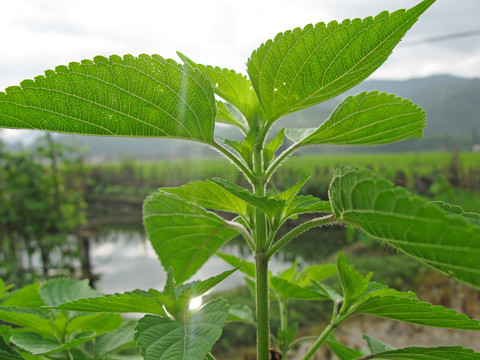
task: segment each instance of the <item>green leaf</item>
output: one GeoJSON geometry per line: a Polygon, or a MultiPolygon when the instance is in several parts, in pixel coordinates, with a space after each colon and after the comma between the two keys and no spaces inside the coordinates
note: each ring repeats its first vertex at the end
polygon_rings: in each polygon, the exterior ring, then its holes
{"type": "Polygon", "coordinates": [[[223,299],[216,299],[209,302],[198,311],[193,314],[192,318],[185,323],[179,321],[148,315],[140,319],[136,328],[134,338],[145,360],[203,360],[207,353],[220,336],[224,325],[229,315],[229,307],[227,302],[223,299]]]}
{"type": "Polygon", "coordinates": [[[49,314],[46,311],[29,308],[5,307],[0,307],[0,320],[13,324],[25,327],[40,333],[42,334],[46,334],[51,336],[55,336],[55,331],[53,321],[49,318],[49,314]]]}
{"type": "Polygon", "coordinates": [[[59,65],[54,71],[46,71],[44,76],[37,76],[34,81],[26,80],[21,83],[21,87],[8,87],[5,93],[0,93],[0,126],[10,128],[21,128],[90,135],[150,137],[172,137],[190,139],[208,143],[213,142],[214,125],[216,114],[216,107],[212,85],[202,72],[188,65],[182,66],[170,59],[142,54],[138,57],[127,55],[121,57],[114,55],[107,58],[100,56],[95,57],[93,61],[84,60],[80,63],[70,63],[68,67],[59,65]]]}
{"type": "Polygon", "coordinates": [[[172,194],[174,194],[186,201],[191,202],[209,209],[236,213],[244,216],[246,213],[246,203],[223,188],[210,180],[198,181],[192,182],[180,187],[170,188],[161,188],[162,191],[172,194]]]}
{"type": "Polygon", "coordinates": [[[120,294],[106,295],[101,297],[81,299],[59,305],[58,308],[65,310],[77,311],[94,312],[121,313],[145,313],[156,314],[162,316],[166,316],[161,303],[152,295],[142,290],[136,290],[120,294]]]}
{"type": "Polygon", "coordinates": [[[384,352],[376,354],[370,358],[388,359],[397,360],[476,360],[480,359],[480,354],[473,351],[473,350],[460,347],[446,347],[430,348],[410,347],[412,348],[407,348],[384,352]]]}
{"type": "Polygon", "coordinates": [[[213,85],[215,93],[234,106],[243,114],[249,123],[252,123],[260,107],[257,97],[250,81],[247,77],[232,70],[198,64],[195,63],[187,57],[179,52],[177,52],[178,56],[186,63],[204,72],[208,77],[213,85]]]}
{"type": "Polygon", "coordinates": [[[285,299],[294,299],[317,300],[325,300],[328,298],[315,288],[316,287],[310,286],[302,287],[294,283],[275,276],[270,276],[270,286],[274,292],[275,292],[285,299]]]}
{"type": "Polygon", "coordinates": [[[239,267],[234,268],[234,269],[223,272],[218,275],[202,281],[196,282],[190,287],[181,293],[178,297],[177,301],[181,303],[186,301],[189,303],[191,299],[195,298],[199,296],[203,295],[228,277],[233,273],[238,270],[239,267]]]}
{"type": "Polygon", "coordinates": [[[285,136],[291,141],[295,143],[301,142],[304,139],[311,134],[317,130],[316,128],[289,128],[285,130],[285,136]]]}
{"type": "Polygon", "coordinates": [[[252,53],[247,65],[250,78],[268,119],[273,121],[284,115],[312,106],[339,95],[364,80],[378,68],[388,57],[407,31],[411,28],[418,18],[435,0],[426,0],[407,11],[399,10],[391,14],[383,12],[373,18],[346,20],[339,24],[334,20],[327,25],[320,23],[278,34],[273,41],[269,40],[252,53]]]}
{"type": "Polygon", "coordinates": [[[327,285],[316,281],[312,281],[315,286],[316,286],[317,290],[321,293],[326,297],[334,302],[338,302],[339,303],[343,301],[343,297],[334,290],[334,289],[327,285]]]}
{"type": "Polygon", "coordinates": [[[6,286],[3,280],[0,277],[0,300],[1,300],[9,294],[8,291],[15,285],[12,285],[6,286]]]}
{"type": "Polygon", "coordinates": [[[328,213],[332,212],[331,206],[329,201],[325,201],[317,198],[311,195],[297,195],[290,201],[285,211],[285,217],[289,218],[295,215],[307,213],[328,213]]]}
{"type": "Polygon", "coordinates": [[[239,186],[227,180],[218,178],[212,178],[211,180],[228,191],[235,196],[260,209],[264,212],[269,216],[273,216],[278,210],[282,208],[285,202],[277,199],[258,196],[239,186]]]}
{"type": "Polygon", "coordinates": [[[78,334],[70,340],[62,344],[55,340],[45,338],[36,333],[30,332],[23,332],[12,336],[11,341],[19,347],[35,355],[53,353],[73,348],[81,344],[94,338],[95,336],[95,332],[87,332],[78,334]]]}
{"type": "Polygon", "coordinates": [[[0,337],[0,359],[5,360],[23,360],[22,356],[16,351],[12,348],[4,341],[3,337],[0,337]]]}
{"type": "Polygon", "coordinates": [[[325,342],[332,351],[339,359],[340,360],[354,360],[363,357],[365,354],[361,351],[350,348],[347,346],[340,343],[332,336],[329,336],[325,342]]]}
{"type": "Polygon", "coordinates": [[[298,332],[298,322],[294,322],[296,323],[291,324],[284,330],[280,328],[279,327],[278,334],[278,340],[282,343],[287,345],[288,346],[295,338],[298,332]]]}
{"type": "Polygon", "coordinates": [[[297,285],[301,286],[305,286],[312,285],[312,281],[322,281],[336,274],[337,274],[337,267],[333,264],[324,264],[320,265],[312,265],[307,267],[300,272],[295,275],[294,281],[297,285]]]}
{"type": "Polygon", "coordinates": [[[253,163],[252,161],[253,157],[252,154],[253,154],[256,137],[256,133],[254,131],[250,131],[245,138],[241,141],[236,141],[227,139],[223,139],[224,143],[230,147],[238,153],[242,158],[248,166],[253,167],[253,163]]]}
{"type": "Polygon", "coordinates": [[[267,169],[274,157],[275,153],[283,143],[285,129],[281,129],[275,138],[268,143],[265,147],[263,153],[264,164],[264,168],[267,169]]]}
{"type": "Polygon", "coordinates": [[[77,331],[82,332],[93,331],[97,335],[112,331],[116,329],[122,325],[123,319],[120,315],[116,314],[108,314],[103,313],[99,314],[79,314],[73,317],[68,323],[67,328],[67,332],[71,334],[77,331]]]}
{"type": "Polygon", "coordinates": [[[256,322],[255,321],[252,309],[246,305],[233,305],[230,309],[230,316],[227,321],[230,322],[242,322],[250,324],[254,324],[256,322]]]}
{"type": "Polygon", "coordinates": [[[348,97],[337,107],[328,120],[321,125],[317,130],[301,141],[301,146],[317,144],[360,145],[373,145],[384,144],[413,137],[422,137],[426,116],[425,112],[411,101],[397,97],[394,95],[373,91],[348,97]]]}
{"type": "Polygon", "coordinates": [[[123,326],[116,330],[102,335],[96,338],[95,344],[94,355],[95,359],[99,358],[108,354],[134,341],[133,340],[134,329],[137,323],[131,322],[124,326],[123,326]]]}
{"type": "Polygon", "coordinates": [[[435,204],[447,212],[455,215],[459,215],[461,216],[466,220],[475,225],[480,225],[480,214],[471,212],[465,212],[463,208],[459,206],[455,205],[452,205],[442,201],[433,201],[429,203],[431,204],[435,204]]]}
{"type": "Polygon", "coordinates": [[[341,313],[347,312],[354,304],[366,294],[372,273],[364,277],[355,269],[346,262],[344,255],[340,252],[337,259],[337,269],[343,291],[344,303],[341,310],[341,313]]]}
{"type": "Polygon", "coordinates": [[[435,204],[429,204],[426,200],[411,194],[406,190],[395,186],[387,180],[379,179],[369,170],[358,170],[354,167],[348,166],[342,166],[336,170],[329,190],[329,194],[335,218],[348,224],[353,225],[363,230],[371,237],[384,242],[396,248],[410,256],[448,275],[458,279],[476,288],[480,288],[480,225],[473,224],[463,216],[447,212],[435,204]]]}
{"type": "Polygon", "coordinates": [[[413,298],[390,296],[371,296],[354,311],[358,313],[367,314],[414,324],[444,328],[468,330],[480,330],[480,322],[469,318],[465,315],[444,307],[430,304],[413,298]]]}
{"type": "Polygon", "coordinates": [[[143,206],[143,219],[146,231],[149,237],[150,241],[165,269],[172,267],[176,281],[180,283],[188,279],[222,246],[238,234],[237,230],[230,228],[226,222],[220,217],[195,204],[186,202],[175,195],[160,191],[147,197],[143,206]]]}
{"type": "Polygon", "coordinates": [[[219,122],[239,127],[244,133],[248,130],[248,125],[245,120],[241,114],[236,114],[238,115],[234,117],[235,109],[232,109],[231,105],[218,100],[216,101],[217,107],[216,122],[219,122]]]}
{"type": "Polygon", "coordinates": [[[217,254],[216,255],[228,263],[232,266],[239,269],[242,272],[254,279],[255,277],[255,264],[252,262],[248,262],[245,260],[240,258],[233,255],[217,252],[217,254]]]}
{"type": "Polygon", "coordinates": [[[103,295],[102,294],[92,289],[89,285],[88,280],[76,281],[72,279],[61,278],[59,279],[50,280],[42,284],[39,288],[40,295],[46,305],[54,307],[64,303],[70,302],[82,298],[97,297],[103,295]]]}
{"type": "Polygon", "coordinates": [[[363,338],[367,343],[369,349],[372,353],[373,354],[379,353],[392,350],[396,350],[395,349],[389,345],[384,343],[379,340],[368,335],[369,334],[365,334],[364,333],[363,338]]]}
{"type": "Polygon", "coordinates": [[[1,303],[1,306],[27,307],[38,308],[45,305],[43,301],[40,296],[39,289],[40,283],[36,283],[34,284],[26,285],[20,289],[13,292],[1,303]]]}

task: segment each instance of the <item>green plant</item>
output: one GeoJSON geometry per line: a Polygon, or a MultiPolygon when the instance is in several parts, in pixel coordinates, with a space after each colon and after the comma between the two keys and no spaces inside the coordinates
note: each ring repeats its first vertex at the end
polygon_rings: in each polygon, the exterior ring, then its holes
{"type": "Polygon", "coordinates": [[[11,287],[6,287],[0,279],[0,319],[16,326],[12,327],[4,325],[0,326],[0,359],[26,359],[31,360],[52,359],[110,359],[113,354],[128,354],[129,359],[139,358],[138,352],[132,344],[132,333],[136,323],[132,321],[124,321],[120,315],[104,313],[77,313],[53,309],[60,304],[82,298],[103,295],[89,287],[87,280],[79,282],[71,279],[57,279],[38,284],[27,285],[15,291],[9,291],[11,287]],[[21,349],[16,351],[7,344],[11,342],[21,349]],[[132,349],[137,351],[136,357],[134,352],[128,351],[132,349]]]}
{"type": "MultiPolygon", "coordinates": [[[[425,112],[408,100],[375,91],[347,97],[318,129],[281,129],[276,136],[268,137],[273,124],[284,115],[310,107],[340,94],[364,80],[384,62],[407,31],[435,0],[425,0],[407,11],[383,12],[374,18],[312,25],[279,34],[254,51],[247,63],[248,78],[229,70],[197,64],[179,52],[183,65],[156,55],[98,57],[59,67],[32,81],[28,80],[0,94],[0,126],[14,128],[30,128],[91,135],[181,138],[201,142],[217,150],[231,161],[247,179],[249,187],[245,188],[224,179],[212,178],[175,188],[163,188],[146,198],[143,210],[145,228],[163,266],[170,271],[166,286],[162,292],[153,289],[73,301],[58,306],[62,310],[98,312],[137,312],[150,314],[139,320],[134,337],[144,359],[214,359],[209,350],[218,338],[227,319],[252,321],[247,309],[231,309],[223,299],[213,299],[196,312],[189,310],[189,299],[200,295],[231,273],[226,273],[202,282],[184,283],[229,240],[241,234],[256,259],[251,265],[233,257],[229,260],[250,276],[256,303],[257,359],[268,360],[271,338],[284,353],[304,339],[295,339],[296,327],[287,321],[287,301],[301,295],[312,300],[332,301],[333,309],[330,321],[303,359],[309,359],[324,341],[332,348],[341,348],[330,335],[347,319],[359,312],[422,325],[474,330],[480,330],[480,323],[454,311],[422,302],[412,293],[400,292],[370,281],[371,274],[364,276],[348,265],[340,253],[336,264],[310,267],[297,274],[294,267],[277,276],[269,275],[268,266],[270,258],[289,242],[311,228],[336,223],[347,224],[446,274],[475,287],[480,288],[480,216],[443,203],[431,203],[377,177],[371,171],[343,165],[337,169],[330,184],[328,201],[298,193],[309,177],[280,192],[270,182],[271,177],[286,158],[302,146],[319,144],[368,145],[388,143],[422,135],[425,122],[425,112]],[[243,134],[244,140],[214,139],[215,122],[237,127],[243,134]],[[281,315],[281,323],[276,338],[270,334],[270,293],[277,297],[281,315]],[[276,236],[287,220],[307,213],[325,213],[299,225],[282,236],[276,236]],[[338,273],[342,294],[321,281],[334,273],[338,273]],[[233,213],[233,217],[223,217],[209,210],[233,213]],[[294,142],[282,151],[285,138],[294,142]]],[[[448,347],[432,349],[413,348],[394,350],[369,338],[372,354],[355,353],[352,358],[478,359],[480,355],[465,349],[448,347]]]]}

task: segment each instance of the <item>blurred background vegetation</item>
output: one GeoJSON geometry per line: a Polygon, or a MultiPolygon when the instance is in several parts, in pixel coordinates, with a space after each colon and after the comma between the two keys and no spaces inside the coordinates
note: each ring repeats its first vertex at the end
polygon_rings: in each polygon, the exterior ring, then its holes
{"type": "MultiPolygon", "coordinates": [[[[158,288],[164,278],[159,264],[153,271],[146,268],[129,269],[125,258],[114,260],[123,248],[133,259],[139,247],[148,248],[141,222],[141,206],[145,197],[159,187],[180,185],[212,176],[222,177],[246,186],[246,180],[224,159],[207,147],[186,141],[150,139],[106,138],[37,133],[29,144],[0,142],[0,276],[8,284],[20,286],[47,278],[65,276],[90,279],[92,285],[106,292],[133,290],[144,285],[158,288]],[[149,276],[155,277],[151,284],[138,281],[149,276]]],[[[445,75],[402,81],[368,81],[354,89],[350,93],[376,89],[409,98],[423,107],[428,115],[425,139],[414,139],[384,146],[364,147],[316,146],[296,154],[285,162],[273,179],[277,189],[287,188],[306,175],[312,176],[302,191],[326,200],[329,182],[335,168],[340,164],[354,164],[372,169],[379,175],[424,197],[460,205],[467,211],[480,212],[480,103],[477,98],[480,88],[480,79],[465,79],[445,75]]],[[[423,300],[455,308],[474,317],[479,315],[474,303],[480,299],[479,293],[432,272],[415,261],[382,246],[350,228],[330,227],[324,230],[313,230],[288,245],[273,265],[279,269],[289,266],[297,260],[301,266],[332,261],[341,248],[348,258],[362,273],[374,271],[374,279],[401,290],[415,289],[423,300]]],[[[254,331],[247,325],[228,325],[216,349],[232,360],[246,359],[255,352],[247,346],[254,344],[254,331]]],[[[314,330],[331,310],[319,302],[292,302],[292,320],[299,322],[302,335],[314,330]]],[[[318,106],[289,116],[277,126],[317,127],[341,100],[336,98],[318,106]]],[[[235,281],[237,286],[221,289],[223,296],[238,304],[253,304],[248,288],[235,281]]],[[[239,255],[248,254],[241,241],[234,240],[225,251],[239,255]]],[[[218,137],[235,137],[240,135],[223,125],[215,130],[218,137]]],[[[272,322],[274,329],[278,319],[277,309],[272,304],[272,322]]],[[[216,267],[217,261],[205,266],[216,267]]],[[[295,226],[293,219],[288,225],[295,226]]]]}

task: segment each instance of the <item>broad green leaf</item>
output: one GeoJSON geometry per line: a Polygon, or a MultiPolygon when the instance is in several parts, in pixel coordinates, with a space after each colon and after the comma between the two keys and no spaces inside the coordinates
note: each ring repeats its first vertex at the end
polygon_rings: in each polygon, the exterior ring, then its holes
{"type": "Polygon", "coordinates": [[[230,228],[222,218],[193,203],[186,202],[175,195],[160,191],[147,197],[143,206],[143,217],[145,228],[151,243],[163,265],[165,269],[172,267],[176,281],[180,283],[188,279],[222,246],[238,234],[237,230],[230,228]]]}
{"type": "Polygon", "coordinates": [[[224,325],[229,315],[229,307],[227,302],[223,299],[216,299],[209,302],[198,311],[185,323],[174,320],[148,315],[140,319],[136,328],[134,338],[145,360],[203,360],[207,353],[220,336],[224,325]]]}
{"type": "Polygon", "coordinates": [[[59,305],[58,308],[65,310],[77,311],[94,312],[119,313],[143,313],[156,314],[162,316],[166,316],[161,303],[152,295],[142,290],[133,290],[135,291],[119,294],[107,295],[100,297],[81,299],[59,305]]]}
{"type": "Polygon", "coordinates": [[[60,279],[50,280],[42,284],[39,289],[40,295],[46,305],[54,307],[64,303],[70,302],[79,299],[84,298],[97,297],[103,295],[96,291],[89,286],[88,280],[76,281],[72,279],[62,278],[60,279]]]}
{"type": "Polygon", "coordinates": [[[4,307],[0,307],[0,320],[13,324],[25,327],[40,333],[52,336],[55,336],[55,333],[53,321],[49,318],[48,313],[44,311],[31,308],[4,307]]]}
{"type": "Polygon", "coordinates": [[[364,230],[369,236],[384,242],[428,265],[476,288],[480,288],[480,225],[473,224],[463,216],[447,212],[435,204],[429,204],[426,200],[411,194],[406,190],[395,186],[387,180],[377,178],[370,170],[358,170],[354,167],[348,166],[341,166],[336,170],[329,190],[329,194],[335,218],[341,221],[364,230]]]}
{"type": "Polygon", "coordinates": [[[228,319],[229,322],[242,322],[250,324],[254,324],[255,322],[253,312],[251,308],[245,305],[233,305],[230,309],[230,316],[228,319]]]}
{"type": "Polygon", "coordinates": [[[34,284],[26,285],[20,289],[13,292],[1,303],[1,307],[2,306],[27,307],[38,308],[45,305],[43,301],[40,296],[39,289],[40,283],[36,283],[34,284]]]}
{"type": "Polygon", "coordinates": [[[279,294],[282,298],[287,299],[295,299],[318,300],[325,300],[328,298],[317,290],[314,286],[302,287],[294,283],[275,276],[270,276],[270,286],[275,293],[279,294]]]}
{"type": "Polygon", "coordinates": [[[120,327],[123,321],[123,319],[120,315],[116,314],[109,314],[102,313],[100,314],[80,314],[73,317],[69,322],[67,326],[67,331],[70,335],[76,331],[78,332],[82,332],[93,331],[97,335],[112,331],[120,327]]]}
{"type": "Polygon", "coordinates": [[[344,303],[342,307],[341,312],[345,312],[367,293],[369,283],[372,273],[371,273],[365,277],[361,275],[358,271],[351,266],[347,264],[344,255],[340,252],[337,259],[337,271],[339,276],[343,291],[344,303]]]}
{"type": "Polygon", "coordinates": [[[123,326],[116,330],[102,335],[96,338],[95,342],[94,355],[95,359],[99,358],[108,354],[134,341],[133,340],[134,329],[137,323],[131,322],[124,326],[123,326]]]}
{"type": "Polygon", "coordinates": [[[274,40],[269,40],[253,52],[247,64],[249,76],[269,121],[273,121],[284,115],[312,106],[339,95],[364,80],[378,68],[388,57],[394,48],[419,17],[436,0],[426,0],[407,11],[399,10],[391,14],[384,11],[374,18],[370,17],[363,19],[345,20],[340,24],[335,21],[326,24],[308,25],[302,29],[298,28],[278,34],[274,40]]]}
{"type": "Polygon", "coordinates": [[[297,269],[298,263],[298,261],[295,261],[290,267],[283,271],[277,274],[277,277],[290,282],[292,281],[295,275],[297,269]]]}
{"type": "Polygon", "coordinates": [[[62,344],[55,340],[45,338],[36,333],[30,332],[23,332],[12,336],[11,341],[17,346],[35,355],[53,353],[73,348],[81,344],[94,338],[96,334],[93,332],[87,332],[78,334],[70,340],[62,344]]]}
{"type": "Polygon", "coordinates": [[[316,287],[318,291],[328,298],[334,302],[338,302],[339,303],[343,301],[343,297],[334,290],[334,289],[327,285],[316,281],[312,281],[312,282],[316,287]]]}
{"type": "Polygon", "coordinates": [[[1,336],[0,338],[0,359],[5,360],[23,360],[23,357],[16,351],[7,344],[1,336]]]}
{"type": "Polygon", "coordinates": [[[203,71],[208,77],[213,85],[215,93],[234,106],[243,114],[249,123],[251,123],[255,117],[260,107],[257,97],[250,81],[247,77],[232,70],[227,69],[223,69],[219,67],[208,66],[197,64],[181,53],[177,52],[178,56],[186,63],[193,67],[203,71]]]}
{"type": "Polygon", "coordinates": [[[371,296],[357,308],[355,312],[364,314],[368,314],[409,323],[427,326],[456,329],[471,330],[480,330],[480,322],[469,318],[465,315],[444,307],[427,303],[414,298],[390,296],[371,296]]]}
{"type": "Polygon", "coordinates": [[[245,260],[240,258],[233,255],[217,252],[216,255],[228,263],[232,266],[236,268],[238,267],[240,271],[252,278],[254,279],[255,277],[255,264],[252,262],[248,262],[245,260]]]}
{"type": "Polygon", "coordinates": [[[277,195],[278,198],[287,201],[291,200],[295,197],[304,185],[310,178],[312,176],[305,176],[293,186],[282,192],[277,195]]]}
{"type": "Polygon", "coordinates": [[[463,208],[459,206],[455,205],[452,205],[442,201],[432,201],[434,202],[430,202],[430,204],[435,204],[449,213],[462,216],[464,219],[475,225],[480,225],[480,214],[471,212],[465,212],[463,208]]]}
{"type": "Polygon", "coordinates": [[[284,330],[280,328],[278,330],[278,340],[282,343],[287,345],[288,346],[295,338],[298,332],[298,322],[296,322],[286,327],[288,328],[284,330]]]}
{"type": "Polygon", "coordinates": [[[216,115],[216,107],[212,85],[202,72],[187,65],[182,66],[170,59],[142,54],[138,57],[127,55],[121,57],[114,55],[107,58],[100,56],[95,57],[93,61],[84,60],[80,63],[71,63],[67,66],[58,66],[54,71],[50,70],[32,80],[24,80],[19,87],[8,87],[5,93],[0,93],[0,126],[10,128],[21,128],[90,135],[149,137],[172,137],[190,139],[208,143],[213,141],[214,123],[216,115]]]}
{"type": "Polygon", "coordinates": [[[289,128],[285,130],[285,136],[291,141],[295,143],[301,142],[304,139],[308,136],[315,132],[316,128],[289,128]]]}
{"type": "Polygon", "coordinates": [[[394,350],[396,349],[394,348],[389,345],[384,343],[377,339],[372,337],[367,334],[363,334],[363,338],[367,343],[368,347],[372,354],[380,353],[382,352],[394,350]]]}
{"type": "Polygon", "coordinates": [[[211,180],[228,191],[235,196],[260,209],[268,215],[273,216],[278,210],[282,208],[285,202],[282,200],[272,198],[262,197],[258,196],[239,186],[227,180],[218,178],[212,178],[211,180]]]}
{"type": "Polygon", "coordinates": [[[1,300],[8,295],[8,290],[9,290],[15,285],[12,285],[6,286],[3,280],[0,277],[0,300],[1,300]]]}
{"type": "Polygon", "coordinates": [[[337,274],[337,267],[333,264],[324,264],[320,265],[312,265],[307,267],[295,275],[294,282],[298,285],[303,287],[304,286],[313,285],[312,281],[322,281],[336,274],[337,274]]]}
{"type": "Polygon", "coordinates": [[[191,202],[210,209],[236,213],[242,215],[246,215],[246,203],[223,188],[210,180],[198,181],[192,182],[180,187],[170,188],[161,188],[162,191],[176,195],[186,201],[191,202]]]}
{"type": "Polygon", "coordinates": [[[407,348],[383,352],[376,354],[370,357],[371,358],[399,360],[476,360],[480,359],[480,353],[477,353],[470,349],[466,349],[461,347],[446,347],[430,348],[410,347],[412,348],[407,348]]]}
{"type": "Polygon", "coordinates": [[[267,169],[274,157],[275,153],[280,147],[283,144],[284,136],[285,129],[281,129],[277,136],[266,145],[263,151],[264,168],[267,169]]]}
{"type": "Polygon", "coordinates": [[[315,197],[311,195],[297,195],[290,201],[285,211],[285,217],[291,217],[295,215],[306,213],[328,213],[332,212],[331,206],[329,201],[325,201],[315,197]]]}
{"type": "Polygon", "coordinates": [[[217,107],[216,122],[219,122],[239,127],[244,133],[246,132],[248,128],[248,124],[247,124],[240,120],[240,121],[235,117],[229,109],[228,106],[230,104],[217,100],[216,105],[217,103],[217,107]]]}
{"type": "Polygon", "coordinates": [[[252,154],[253,154],[256,137],[256,133],[254,131],[250,131],[245,138],[241,141],[236,141],[227,139],[223,139],[224,143],[230,147],[238,153],[242,158],[248,166],[253,167],[253,158],[252,154]]]}
{"type": "Polygon", "coordinates": [[[366,355],[362,352],[351,348],[338,342],[333,336],[329,336],[325,342],[333,353],[341,360],[352,360],[360,358],[366,355]]]}
{"type": "Polygon", "coordinates": [[[180,294],[177,301],[180,302],[186,301],[190,302],[190,300],[199,296],[203,295],[224,280],[233,273],[238,270],[239,267],[234,268],[234,269],[223,272],[220,274],[203,281],[195,282],[193,286],[190,287],[180,294]]]}
{"type": "Polygon", "coordinates": [[[394,95],[373,91],[348,97],[337,107],[328,120],[321,125],[317,130],[301,141],[301,145],[326,144],[351,145],[373,145],[384,144],[414,137],[422,137],[426,116],[425,112],[411,101],[397,97],[394,95]]]}

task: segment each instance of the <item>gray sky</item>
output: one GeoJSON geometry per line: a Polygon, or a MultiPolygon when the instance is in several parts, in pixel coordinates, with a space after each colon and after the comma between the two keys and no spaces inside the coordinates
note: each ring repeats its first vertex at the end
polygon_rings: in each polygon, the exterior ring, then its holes
{"type": "MultiPolygon", "coordinates": [[[[0,91],[25,79],[32,78],[58,65],[83,59],[90,59],[97,55],[155,53],[178,60],[174,51],[181,51],[196,62],[230,68],[245,73],[245,64],[252,51],[266,40],[272,38],[279,32],[313,23],[376,15],[383,10],[392,11],[413,6],[421,0],[245,0],[238,1],[220,0],[193,0],[173,1],[155,0],[1,0],[0,27],[2,38],[0,57],[0,91]]],[[[408,41],[479,29],[480,0],[438,0],[435,4],[425,13],[385,64],[370,77],[380,79],[400,79],[444,73],[468,77],[480,77],[480,35],[461,39],[411,46],[406,46],[408,41]]]]}

